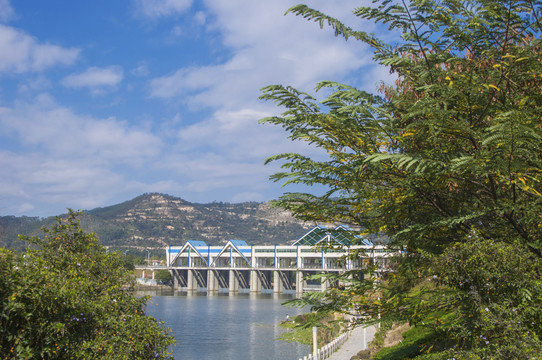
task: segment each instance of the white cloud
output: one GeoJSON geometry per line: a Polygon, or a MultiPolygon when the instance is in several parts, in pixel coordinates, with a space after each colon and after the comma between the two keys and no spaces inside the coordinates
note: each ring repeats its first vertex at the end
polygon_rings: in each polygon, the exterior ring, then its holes
{"type": "Polygon", "coordinates": [[[235,161],[223,154],[207,152],[196,157],[189,153],[169,153],[162,160],[159,165],[162,170],[172,171],[177,174],[183,184],[183,190],[196,193],[203,193],[228,188],[240,188],[245,189],[265,188],[267,184],[268,171],[261,166],[257,166],[253,161],[243,160],[235,161]]]}
{"type": "Polygon", "coordinates": [[[198,11],[194,16],[194,21],[199,25],[204,25],[206,22],[206,16],[204,12],[200,11],[198,11]]]}
{"type": "Polygon", "coordinates": [[[56,208],[60,203],[63,208],[57,208],[57,213],[64,211],[68,207],[76,209],[91,209],[101,205],[110,198],[115,196],[115,192],[120,192],[124,185],[128,180],[122,175],[98,162],[93,162],[88,159],[48,159],[35,154],[28,154],[23,156],[23,160],[28,168],[23,172],[15,173],[21,185],[31,197],[26,203],[32,206],[43,206],[43,203],[50,204],[56,208]]]}
{"type": "Polygon", "coordinates": [[[34,78],[27,79],[22,83],[19,86],[18,90],[20,94],[25,95],[31,94],[37,92],[41,92],[49,89],[52,85],[50,80],[43,76],[40,75],[34,78]]]}
{"type": "Polygon", "coordinates": [[[25,213],[31,211],[35,208],[34,205],[31,204],[27,202],[25,202],[16,208],[16,214],[23,213],[25,213]]]}
{"type": "Polygon", "coordinates": [[[219,153],[231,161],[254,161],[262,164],[265,158],[279,151],[301,151],[300,143],[293,143],[287,139],[281,128],[262,125],[257,121],[271,114],[261,110],[241,109],[234,111],[219,110],[209,119],[181,129],[178,134],[179,146],[183,151],[197,149],[206,149],[212,152],[219,153]]]}
{"type": "Polygon", "coordinates": [[[42,151],[45,156],[51,156],[57,158],[96,158],[108,164],[121,163],[135,166],[141,165],[143,160],[155,155],[161,150],[161,141],[155,136],[142,129],[132,126],[125,122],[112,118],[100,119],[74,113],[71,109],[57,105],[49,96],[42,95],[33,103],[21,102],[12,108],[0,108],[0,129],[3,134],[11,134],[17,138],[21,145],[27,148],[42,151]]]}
{"type": "MultiPolygon", "coordinates": [[[[306,90],[313,88],[318,80],[331,79],[340,81],[345,75],[370,63],[370,58],[361,44],[342,40],[334,37],[332,31],[322,31],[314,24],[292,15],[283,16],[284,11],[294,4],[289,0],[273,1],[213,0],[206,3],[214,21],[211,27],[220,30],[225,45],[232,50],[233,55],[223,63],[204,66],[183,67],[172,73],[153,79],[150,84],[150,97],[169,99],[181,99],[190,105],[233,108],[256,102],[260,88],[266,85],[279,83],[288,84],[306,90]]],[[[351,11],[355,6],[353,1],[349,1],[340,9],[351,11]]]]}
{"type": "MultiPolygon", "coordinates": [[[[264,1],[230,0],[207,0],[206,4],[208,11],[208,26],[220,32],[223,43],[231,52],[231,56],[222,62],[209,65],[182,67],[171,73],[153,79],[150,83],[150,96],[175,103],[182,102],[196,109],[200,107],[213,109],[214,114],[203,121],[179,129],[178,136],[179,141],[160,165],[178,174],[185,184],[185,188],[196,193],[212,193],[220,189],[232,189],[231,201],[247,199],[247,194],[269,194],[269,188],[277,185],[269,182],[268,176],[280,170],[277,162],[264,167],[265,157],[284,152],[299,152],[319,158],[325,157],[323,153],[300,142],[291,142],[282,128],[258,123],[259,119],[283,111],[272,104],[264,104],[258,100],[261,88],[270,84],[280,84],[291,85],[305,91],[311,91],[319,80],[333,80],[359,84],[369,91],[375,91],[376,70],[371,63],[371,55],[362,44],[334,37],[333,30],[320,30],[318,26],[294,15],[283,16],[285,10],[298,2],[287,0],[264,1]]],[[[351,16],[351,11],[360,5],[354,0],[346,0],[337,7],[337,2],[317,1],[312,5],[340,18],[351,16]]]]}
{"type": "Polygon", "coordinates": [[[0,134],[11,143],[10,150],[0,148],[0,166],[2,173],[0,180],[0,203],[11,204],[9,209],[2,209],[6,214],[18,213],[25,209],[29,212],[30,207],[35,207],[43,216],[44,204],[47,204],[48,215],[64,211],[66,207],[89,209],[98,206],[102,206],[113,198],[127,199],[125,193],[136,194],[143,192],[146,184],[136,184],[129,174],[146,173],[162,150],[162,143],[160,139],[147,131],[114,118],[101,119],[90,116],[77,114],[70,109],[58,105],[49,96],[43,95],[31,103],[21,102],[10,108],[0,108],[0,134]],[[27,203],[21,208],[17,204],[27,203]]]}
{"type": "Polygon", "coordinates": [[[235,111],[218,111],[206,120],[178,130],[178,144],[169,148],[167,153],[155,164],[161,173],[170,173],[181,182],[183,191],[213,200],[212,196],[227,201],[243,201],[247,199],[246,194],[255,193],[259,194],[254,201],[269,199],[268,189],[279,186],[267,180],[272,173],[279,171],[279,164],[264,165],[265,158],[281,152],[303,152],[319,156],[319,151],[309,148],[305,143],[289,141],[281,128],[259,124],[257,120],[271,114],[263,110],[242,109],[235,111]]]}
{"type": "Polygon", "coordinates": [[[153,19],[157,18],[166,17],[183,13],[188,9],[189,9],[192,3],[192,0],[136,0],[136,7],[138,15],[153,19]]]}
{"type": "Polygon", "coordinates": [[[111,66],[105,68],[91,67],[81,73],[68,75],[68,76],[61,80],[62,85],[71,88],[87,88],[96,93],[102,92],[106,89],[111,89],[118,85],[123,79],[123,69],[119,66],[111,66]]]}
{"type": "Polygon", "coordinates": [[[142,64],[138,66],[131,71],[131,73],[137,76],[147,76],[149,73],[148,65],[146,63],[142,63],[142,64]]]}
{"type": "Polygon", "coordinates": [[[35,38],[28,35],[23,32],[4,25],[0,25],[0,73],[12,72],[19,73],[34,71],[40,71],[52,66],[60,64],[67,65],[72,64],[77,58],[80,50],[72,48],[68,49],[59,46],[48,44],[40,44],[35,38]]]}
{"type": "Polygon", "coordinates": [[[0,0],[0,21],[6,22],[14,18],[15,16],[15,12],[11,6],[10,1],[8,0],[0,0]]]}
{"type": "Polygon", "coordinates": [[[179,36],[183,35],[183,29],[180,25],[175,25],[172,29],[171,31],[171,35],[176,38],[177,37],[181,37],[179,36]]]}
{"type": "MultiPolygon", "coordinates": [[[[218,54],[210,63],[169,69],[160,74],[153,73],[158,67],[138,58],[125,62],[110,61],[123,67],[91,67],[82,72],[66,76],[59,82],[66,87],[90,90],[94,94],[117,89],[124,79],[123,68],[132,76],[152,76],[148,95],[168,103],[157,111],[155,122],[147,127],[135,126],[117,118],[82,114],[44,95],[28,101],[37,91],[54,91],[58,81],[32,76],[19,83],[19,92],[26,98],[0,109],[0,204],[19,204],[3,211],[8,214],[33,208],[50,215],[54,206],[88,208],[121,201],[144,192],[160,191],[184,197],[191,201],[227,201],[266,200],[280,193],[279,185],[270,182],[267,176],[280,170],[279,164],[263,165],[265,157],[282,152],[299,152],[319,157],[323,155],[303,143],[290,141],[281,127],[258,124],[258,119],[283,111],[272,104],[259,101],[260,87],[281,82],[309,92],[319,80],[334,80],[360,84],[371,92],[382,75],[370,62],[370,56],[361,44],[334,37],[332,32],[293,15],[283,16],[286,9],[295,4],[297,0],[203,0],[202,10],[194,14],[193,22],[169,24],[163,18],[188,12],[191,1],[156,1],[134,0],[141,17],[163,21],[153,29],[160,28],[162,34],[184,38],[201,30],[209,33],[199,34],[203,43],[223,42],[213,50],[218,54]],[[186,104],[190,109],[205,110],[199,113],[186,111],[186,104]],[[162,30],[173,28],[168,34],[162,30]]],[[[22,32],[0,25],[0,73],[38,71],[52,65],[73,63],[80,51],[42,43],[22,32]]],[[[340,18],[346,16],[358,5],[358,0],[311,0],[312,5],[340,18]]],[[[138,120],[152,118],[152,101],[136,108],[150,107],[138,120]]],[[[127,102],[114,109],[120,111],[127,102]]]]}

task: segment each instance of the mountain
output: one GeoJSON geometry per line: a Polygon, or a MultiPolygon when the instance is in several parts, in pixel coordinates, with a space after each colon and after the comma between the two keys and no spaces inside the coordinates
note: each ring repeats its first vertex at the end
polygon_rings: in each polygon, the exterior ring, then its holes
{"type": "MultiPolygon", "coordinates": [[[[207,204],[192,203],[173,196],[156,193],[148,193],[116,205],[87,211],[81,218],[82,227],[87,231],[96,233],[103,245],[115,248],[133,247],[138,248],[162,248],[168,245],[181,245],[187,240],[202,240],[211,245],[223,244],[232,239],[244,240],[249,244],[261,245],[266,244],[289,244],[304,234],[312,225],[297,220],[284,210],[272,207],[267,203],[248,202],[242,203],[227,203],[215,202],[207,204]]],[[[36,235],[41,227],[49,225],[54,221],[54,217],[44,218],[5,216],[0,218],[0,246],[13,247],[21,247],[20,242],[15,241],[17,234],[36,235]]]]}

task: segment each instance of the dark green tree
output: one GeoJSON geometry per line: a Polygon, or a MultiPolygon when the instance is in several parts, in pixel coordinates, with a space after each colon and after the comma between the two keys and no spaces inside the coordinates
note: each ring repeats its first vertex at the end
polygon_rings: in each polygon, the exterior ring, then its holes
{"type": "Polygon", "coordinates": [[[168,329],[161,323],[145,314],[146,299],[134,296],[132,275],[125,269],[124,257],[117,253],[107,254],[94,235],[82,232],[76,213],[71,211],[66,219],[57,218],[57,223],[49,228],[44,228],[44,237],[22,237],[33,247],[21,255],[1,248],[0,259],[0,355],[3,359],[140,359],[171,358],[167,348],[173,341],[168,329]]]}
{"type": "Polygon", "coordinates": [[[172,284],[173,280],[173,278],[170,272],[166,270],[162,269],[162,270],[157,271],[155,275],[155,279],[159,284],[170,285],[172,284]]]}
{"type": "Polygon", "coordinates": [[[531,323],[523,321],[519,331],[524,337],[511,338],[508,333],[495,331],[491,345],[496,358],[506,358],[511,347],[519,351],[511,357],[535,354],[542,349],[540,318],[542,247],[542,118],[541,3],[530,1],[425,1],[383,1],[354,10],[358,18],[376,22],[398,36],[390,44],[371,34],[349,28],[336,19],[303,5],[292,7],[289,12],[332,28],[337,36],[360,41],[373,49],[375,61],[388,68],[396,80],[394,84],[382,84],[379,94],[371,94],[347,85],[323,80],[315,90],[325,89],[330,95],[324,99],[280,85],[265,87],[262,97],[285,108],[284,114],[262,120],[284,127],[292,139],[306,141],[327,151],[329,158],[319,162],[301,154],[283,154],[272,157],[267,161],[282,161],[286,171],[273,175],[272,180],[308,185],[323,184],[329,190],[322,196],[306,193],[286,193],[276,203],[302,219],[326,222],[340,222],[361,227],[367,233],[387,235],[393,248],[405,250],[393,279],[366,279],[360,282],[350,282],[350,289],[339,295],[334,289],[320,298],[313,296],[305,299],[319,310],[362,312],[374,321],[378,314],[388,321],[406,321],[421,327],[431,317],[432,337],[426,341],[430,353],[439,351],[485,357],[490,355],[478,351],[486,343],[472,340],[487,338],[486,330],[500,328],[487,317],[475,317],[474,313],[490,312],[500,319],[511,319],[502,311],[509,303],[531,323]],[[511,256],[484,257],[477,268],[454,265],[459,273],[453,281],[448,272],[455,268],[442,265],[458,254],[475,254],[478,246],[489,249],[495,247],[511,256]],[[472,288],[453,282],[469,280],[472,274],[485,279],[496,295],[469,302],[473,307],[468,310],[460,304],[469,300],[472,288]],[[506,270],[520,264],[528,264],[535,270],[525,272],[514,291],[501,291],[506,270]],[[514,298],[521,295],[532,300],[516,303],[514,298]],[[455,301],[442,301],[447,292],[455,301]]]}

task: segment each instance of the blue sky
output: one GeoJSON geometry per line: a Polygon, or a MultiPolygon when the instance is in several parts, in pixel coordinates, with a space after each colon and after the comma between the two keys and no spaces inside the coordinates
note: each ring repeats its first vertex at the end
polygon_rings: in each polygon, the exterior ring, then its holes
{"type": "MultiPolygon", "coordinates": [[[[290,85],[311,92],[318,80],[342,81],[373,92],[387,73],[372,63],[370,54],[362,44],[335,38],[332,32],[293,15],[284,16],[284,12],[299,1],[283,0],[180,0],[72,1],[0,0],[0,215],[46,216],[60,214],[68,208],[87,209],[115,204],[147,192],[163,192],[194,202],[213,202],[267,201],[278,197],[285,189],[268,180],[269,175],[277,171],[279,164],[263,165],[265,158],[274,154],[292,151],[316,154],[315,150],[288,140],[282,129],[257,123],[260,118],[281,112],[272,104],[258,100],[261,87],[272,84],[290,85]]],[[[351,13],[360,1],[342,0],[319,0],[306,3],[356,26],[360,24],[351,13]]]]}

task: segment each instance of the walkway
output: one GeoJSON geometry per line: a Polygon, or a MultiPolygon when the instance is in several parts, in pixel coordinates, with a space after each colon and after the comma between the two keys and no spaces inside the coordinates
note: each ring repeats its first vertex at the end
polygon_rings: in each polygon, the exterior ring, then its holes
{"type": "MultiPolygon", "coordinates": [[[[348,340],[334,353],[326,360],[349,360],[358,353],[364,349],[364,344],[363,335],[364,329],[361,327],[357,327],[352,331],[348,340]]],[[[371,326],[366,329],[366,344],[373,340],[376,330],[376,326],[371,326]]]]}

